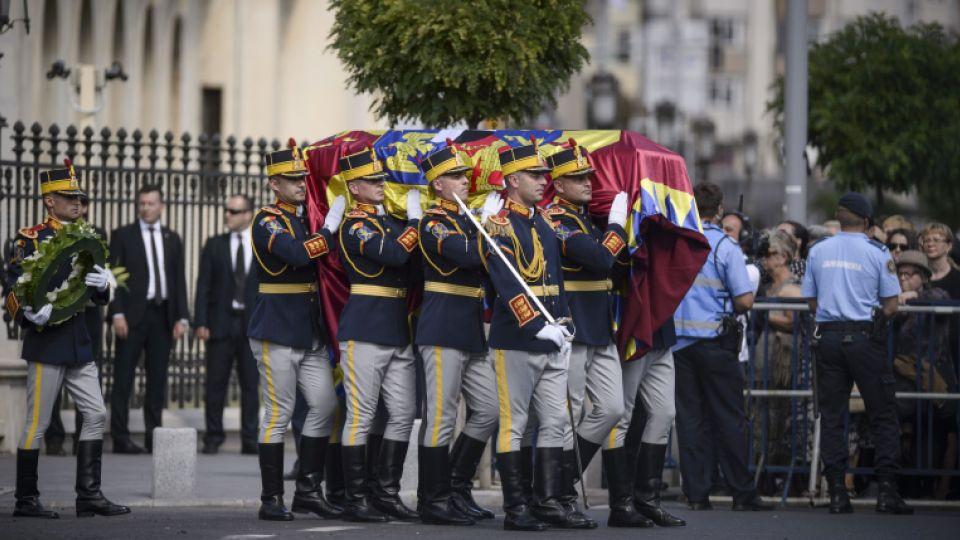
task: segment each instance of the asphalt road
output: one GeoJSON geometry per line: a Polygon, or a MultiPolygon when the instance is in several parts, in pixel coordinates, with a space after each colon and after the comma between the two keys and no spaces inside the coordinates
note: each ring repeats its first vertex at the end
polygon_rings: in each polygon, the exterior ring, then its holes
{"type": "MultiPolygon", "coordinates": [[[[67,513],[59,520],[42,521],[10,517],[7,509],[0,519],[0,538],[13,540],[68,538],[72,540],[93,539],[191,539],[196,538],[230,540],[281,538],[303,539],[320,536],[350,539],[385,538],[476,539],[529,537],[550,538],[557,536],[571,538],[667,538],[671,539],[704,538],[760,538],[764,539],[799,538],[831,539],[848,538],[913,540],[943,538],[957,539],[960,534],[960,512],[924,511],[909,517],[878,515],[871,510],[859,509],[854,515],[830,516],[825,510],[791,509],[759,513],[737,513],[718,508],[708,512],[689,512],[679,505],[671,505],[672,509],[689,521],[687,527],[674,529],[610,529],[603,525],[595,531],[550,530],[545,535],[502,531],[502,519],[487,521],[472,527],[448,527],[398,523],[371,525],[322,520],[298,514],[294,522],[278,523],[257,521],[255,508],[137,508],[132,515],[110,518],[79,519],[67,513]]],[[[606,509],[594,509],[589,512],[595,519],[606,520],[606,509]]]]}

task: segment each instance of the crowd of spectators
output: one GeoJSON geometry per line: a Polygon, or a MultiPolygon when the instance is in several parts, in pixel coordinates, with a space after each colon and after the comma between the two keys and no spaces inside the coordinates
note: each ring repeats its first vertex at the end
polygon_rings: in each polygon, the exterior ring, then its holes
{"type": "MultiPolygon", "coordinates": [[[[919,227],[901,214],[878,220],[868,231],[869,238],[889,249],[902,290],[899,299],[900,305],[960,304],[960,238],[944,223],[930,222],[919,227]]],[[[893,322],[891,348],[897,392],[958,392],[960,353],[959,316],[911,311],[898,314],[893,322]]],[[[839,233],[839,223],[834,220],[808,225],[786,220],[767,230],[753,230],[747,217],[740,213],[728,213],[722,221],[725,232],[740,243],[748,262],[759,274],[758,298],[773,302],[797,301],[810,247],[819,240],[839,233]]],[[[814,328],[796,316],[797,311],[754,311],[749,322],[753,363],[746,369],[753,388],[788,390],[800,386],[797,373],[803,373],[810,356],[798,351],[814,328]]],[[[958,461],[958,401],[899,399],[902,468],[957,470],[958,461]]],[[[813,409],[791,406],[791,399],[752,399],[750,412],[753,425],[753,448],[761,470],[759,487],[764,494],[780,495],[786,475],[766,472],[770,467],[790,465],[792,459],[804,461],[810,457],[812,439],[804,449],[790,451],[796,421],[812,427],[813,409]]],[[[960,481],[947,474],[941,476],[905,475],[902,487],[906,496],[916,498],[957,499],[960,495],[960,481]]],[[[851,467],[870,467],[872,448],[863,402],[851,397],[849,426],[851,467]]],[[[849,474],[846,487],[854,495],[870,495],[869,477],[849,474]]],[[[793,479],[794,495],[800,495],[805,484],[793,479]]]]}

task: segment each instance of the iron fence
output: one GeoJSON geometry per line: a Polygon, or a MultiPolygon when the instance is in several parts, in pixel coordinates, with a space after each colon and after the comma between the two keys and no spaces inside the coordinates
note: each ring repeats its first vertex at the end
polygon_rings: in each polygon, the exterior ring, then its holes
{"type": "MultiPolygon", "coordinates": [[[[758,483],[766,482],[766,492],[778,492],[781,501],[807,497],[812,503],[823,494],[820,475],[819,452],[820,431],[813,405],[812,367],[816,357],[811,346],[815,329],[807,304],[779,299],[758,299],[753,308],[748,334],[750,360],[745,367],[746,384],[745,397],[751,428],[748,434],[749,463],[758,483]],[[794,314],[790,329],[776,329],[768,323],[772,311],[788,311],[794,314]]],[[[960,429],[960,389],[957,385],[957,375],[960,371],[960,340],[953,329],[960,319],[960,302],[916,302],[901,307],[888,336],[886,357],[877,360],[888,362],[894,370],[897,386],[898,415],[901,423],[901,488],[914,497],[931,493],[930,479],[938,477],[947,483],[945,491],[957,490],[955,477],[960,476],[960,449],[956,443],[956,434],[960,429]],[[915,344],[906,348],[895,339],[907,317],[913,317],[915,344]],[[947,351],[938,351],[933,344],[943,334],[947,334],[947,351]]],[[[855,390],[851,395],[852,412],[847,413],[845,430],[852,460],[863,457],[867,445],[861,436],[870,431],[861,429],[862,411],[856,401],[861,396],[855,390]]],[[[873,474],[872,467],[861,462],[851,464],[849,472],[854,475],[873,474]]]]}
{"type": "MultiPolygon", "coordinates": [[[[259,206],[272,198],[265,184],[264,155],[281,147],[279,140],[226,137],[203,134],[195,137],[187,133],[177,136],[170,132],[81,128],[71,125],[63,129],[54,123],[45,129],[37,122],[29,126],[19,121],[10,126],[0,116],[0,240],[7,246],[19,228],[36,224],[45,218],[39,194],[38,175],[44,169],[61,166],[64,158],[71,159],[82,184],[90,199],[89,222],[109,232],[137,219],[135,195],[143,184],[156,184],[162,187],[166,206],[162,222],[181,236],[184,246],[189,305],[192,309],[201,248],[208,237],[223,232],[223,201],[231,194],[246,194],[259,206]]],[[[170,360],[167,397],[169,406],[192,407],[201,405],[204,371],[202,343],[191,335],[176,344],[170,360]]],[[[114,343],[112,332],[107,323],[100,354],[105,393],[108,401],[112,383],[114,343]]],[[[132,406],[142,405],[145,386],[142,365],[137,371],[132,406]]],[[[18,339],[18,331],[14,324],[7,323],[7,338],[18,339]]],[[[237,399],[236,383],[231,383],[231,398],[237,399]]]]}

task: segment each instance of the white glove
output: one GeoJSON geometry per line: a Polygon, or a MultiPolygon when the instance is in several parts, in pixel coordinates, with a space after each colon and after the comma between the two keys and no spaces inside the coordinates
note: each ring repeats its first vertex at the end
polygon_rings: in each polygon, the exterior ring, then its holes
{"type": "Polygon", "coordinates": [[[489,217],[497,214],[503,209],[504,202],[498,192],[490,192],[487,196],[482,208],[480,223],[484,224],[489,217]]]}
{"type": "Polygon", "coordinates": [[[540,340],[553,342],[561,351],[567,342],[563,331],[560,326],[551,324],[546,324],[536,335],[535,337],[540,340]]]}
{"type": "Polygon", "coordinates": [[[377,215],[385,215],[385,209],[383,204],[379,204],[375,206],[375,207],[377,211],[377,215]]]}
{"type": "Polygon", "coordinates": [[[415,219],[420,220],[423,216],[423,211],[420,204],[421,196],[419,189],[413,188],[406,193],[406,201],[407,215],[408,219],[415,219]]]}
{"type": "Polygon", "coordinates": [[[324,220],[323,228],[327,229],[330,233],[334,233],[338,230],[343,218],[346,202],[345,198],[342,196],[337,196],[330,206],[324,220]]]}
{"type": "Polygon", "coordinates": [[[626,225],[627,212],[628,196],[626,192],[619,192],[612,201],[609,213],[608,222],[612,224],[616,224],[622,227],[626,225]]]}
{"type": "Polygon", "coordinates": [[[43,326],[49,321],[53,308],[52,304],[48,303],[41,307],[41,308],[38,312],[34,312],[32,306],[24,306],[24,317],[35,325],[38,326],[43,326]]]}
{"type": "Polygon", "coordinates": [[[94,265],[94,270],[85,275],[85,285],[96,288],[96,289],[101,292],[105,291],[111,283],[115,283],[115,279],[111,271],[104,268],[98,265],[94,265]]]}

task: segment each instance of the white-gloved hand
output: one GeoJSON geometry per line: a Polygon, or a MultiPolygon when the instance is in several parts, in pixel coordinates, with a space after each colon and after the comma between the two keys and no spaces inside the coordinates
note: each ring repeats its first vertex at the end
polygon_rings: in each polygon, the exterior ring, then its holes
{"type": "Polygon", "coordinates": [[[342,196],[337,196],[331,204],[325,217],[323,227],[331,233],[336,233],[339,228],[343,218],[346,203],[346,199],[342,196]]]}
{"type": "Polygon", "coordinates": [[[488,218],[499,213],[502,209],[504,204],[503,200],[497,192],[489,192],[482,207],[480,224],[484,224],[488,218]]]}
{"type": "Polygon", "coordinates": [[[111,283],[115,283],[115,279],[112,272],[98,265],[95,265],[93,271],[89,272],[85,277],[85,285],[96,288],[96,289],[101,292],[105,291],[111,283]]]}
{"type": "Polygon", "coordinates": [[[535,337],[540,340],[553,342],[558,348],[562,349],[567,342],[564,333],[559,326],[551,324],[546,324],[536,335],[535,337]]]}
{"type": "Polygon", "coordinates": [[[385,215],[385,209],[383,204],[377,204],[375,207],[377,211],[377,215],[385,215]]]}
{"type": "Polygon", "coordinates": [[[420,204],[421,198],[421,194],[418,188],[411,188],[406,195],[406,201],[407,215],[408,219],[415,219],[420,220],[423,216],[423,211],[420,204]]]}
{"type": "Polygon", "coordinates": [[[32,306],[24,306],[24,317],[35,325],[38,326],[43,326],[48,322],[52,313],[53,305],[48,303],[41,307],[39,311],[34,312],[32,306]]]}
{"type": "Polygon", "coordinates": [[[608,222],[612,224],[614,223],[622,227],[625,226],[626,222],[628,206],[628,196],[626,192],[619,192],[614,198],[611,204],[608,220],[608,222]]]}

